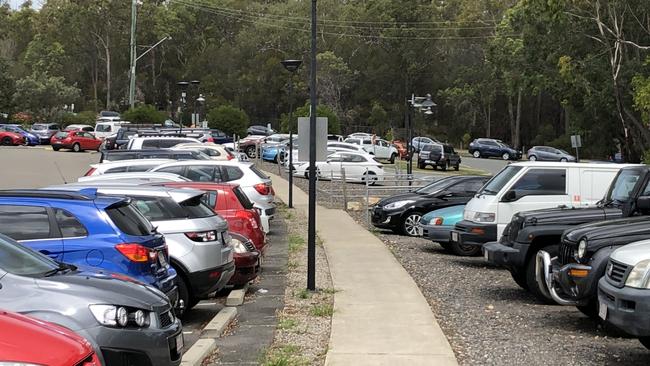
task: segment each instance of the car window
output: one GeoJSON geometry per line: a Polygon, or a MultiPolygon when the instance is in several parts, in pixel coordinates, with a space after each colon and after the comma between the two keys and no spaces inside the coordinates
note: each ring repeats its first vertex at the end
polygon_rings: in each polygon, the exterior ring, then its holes
{"type": "Polygon", "coordinates": [[[81,237],[85,237],[89,234],[83,224],[81,224],[75,216],[69,212],[61,209],[55,209],[55,217],[63,238],[81,237]]]}
{"type": "Polygon", "coordinates": [[[251,165],[250,168],[250,170],[254,172],[258,177],[267,180],[265,179],[269,179],[269,177],[263,172],[253,165],[251,165]]]}
{"type": "Polygon", "coordinates": [[[62,139],[67,137],[68,136],[68,132],[57,132],[55,135],[56,138],[58,139],[62,139]]]}
{"type": "Polygon", "coordinates": [[[221,166],[223,172],[224,170],[228,181],[232,181],[240,179],[244,176],[244,174],[239,167],[233,166],[221,166]]]}
{"type": "Polygon", "coordinates": [[[341,154],[341,162],[347,162],[345,163],[354,162],[354,155],[348,154],[341,154]]]}
{"type": "Polygon", "coordinates": [[[184,211],[175,201],[168,197],[134,197],[134,202],[139,212],[150,221],[159,221],[170,220],[185,219],[188,215],[184,211]]]}
{"type": "Polygon", "coordinates": [[[60,129],[58,125],[51,125],[47,128],[50,130],[58,130],[60,129]]]}
{"type": "Polygon", "coordinates": [[[142,147],[143,149],[150,148],[158,148],[160,147],[159,142],[159,140],[149,139],[144,139],[142,143],[142,147]]]}
{"type": "Polygon", "coordinates": [[[203,148],[198,150],[209,156],[217,157],[222,155],[220,153],[218,150],[209,148],[203,148]]]}
{"type": "Polygon", "coordinates": [[[195,182],[212,182],[214,178],[215,166],[189,166],[187,170],[186,177],[195,182]]]}
{"type": "Polygon", "coordinates": [[[111,220],[119,230],[128,235],[141,236],[149,235],[153,232],[153,228],[151,224],[133,204],[126,204],[106,209],[106,212],[111,220]]]}
{"type": "Polygon", "coordinates": [[[98,132],[110,132],[111,130],[111,125],[103,125],[99,124],[95,127],[95,131],[98,132]]]}
{"type": "Polygon", "coordinates": [[[363,157],[364,156],[359,155],[350,155],[351,160],[349,161],[357,163],[363,163],[368,161],[363,157]]]}
{"type": "Polygon", "coordinates": [[[180,175],[184,175],[184,173],[185,167],[181,165],[177,166],[172,166],[159,169],[157,172],[170,173],[180,175]]]}
{"type": "Polygon", "coordinates": [[[433,145],[429,144],[426,144],[421,147],[422,152],[423,151],[432,151],[433,149],[433,145]]]}
{"type": "Polygon", "coordinates": [[[201,195],[201,200],[207,205],[210,207],[216,207],[217,205],[218,195],[217,191],[207,191],[202,197],[201,195]]]}
{"type": "Polygon", "coordinates": [[[14,242],[4,236],[0,236],[0,268],[5,271],[14,275],[34,277],[40,277],[58,268],[58,264],[44,255],[42,255],[24,246],[14,242]]]}
{"type": "Polygon", "coordinates": [[[34,240],[50,238],[51,230],[49,218],[46,208],[42,207],[32,206],[0,205],[0,233],[4,234],[16,240],[34,240]]]}
{"type": "Polygon", "coordinates": [[[513,185],[512,190],[519,191],[530,191],[537,192],[541,195],[562,195],[566,194],[566,169],[530,169],[513,185]]]}
{"type": "Polygon", "coordinates": [[[468,182],[467,181],[466,189],[467,187],[467,191],[474,192],[476,192],[481,189],[481,188],[485,183],[485,181],[481,180],[472,180],[468,182]]]}
{"type": "Polygon", "coordinates": [[[118,167],[107,169],[105,172],[104,170],[104,174],[110,174],[127,172],[127,167],[125,166],[120,166],[122,167],[118,167]]]}
{"type": "Polygon", "coordinates": [[[444,145],[444,152],[449,154],[453,154],[454,152],[454,151],[453,147],[448,145],[444,145]]]}
{"type": "Polygon", "coordinates": [[[334,155],[329,156],[327,160],[330,162],[339,162],[343,161],[343,159],[342,155],[338,154],[334,154],[334,155]]]}
{"type": "Polygon", "coordinates": [[[187,142],[187,141],[176,139],[162,139],[158,141],[158,146],[161,148],[170,148],[181,143],[183,143],[187,142]]]}
{"type": "Polygon", "coordinates": [[[203,218],[208,217],[215,216],[214,211],[209,207],[216,207],[206,205],[202,200],[202,196],[196,196],[187,200],[180,202],[180,206],[186,210],[189,218],[203,218]]]}
{"type": "Polygon", "coordinates": [[[153,165],[135,165],[127,167],[127,171],[130,172],[145,172],[156,166],[155,164],[153,165]]]}
{"type": "Polygon", "coordinates": [[[442,178],[430,184],[420,188],[414,192],[424,194],[429,194],[437,192],[443,189],[453,182],[452,181],[451,178],[442,178]]]}

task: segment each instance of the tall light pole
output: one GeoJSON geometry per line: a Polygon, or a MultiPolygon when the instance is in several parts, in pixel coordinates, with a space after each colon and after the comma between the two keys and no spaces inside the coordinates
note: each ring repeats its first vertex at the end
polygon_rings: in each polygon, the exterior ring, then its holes
{"type": "Polygon", "coordinates": [[[137,12],[137,0],[132,0],[131,19],[130,55],[130,77],[129,100],[130,108],[134,108],[135,90],[135,82],[136,60],[136,34],[137,12]]]}
{"type": "Polygon", "coordinates": [[[317,62],[316,58],[317,54],[317,0],[311,0],[311,47],[310,88],[310,109],[309,164],[309,188],[308,211],[308,248],[307,289],[314,292],[316,288],[315,278],[316,256],[316,227],[316,144],[317,106],[317,62]]]}
{"type": "Polygon", "coordinates": [[[180,81],[176,83],[179,87],[181,91],[181,96],[179,104],[179,119],[180,129],[179,133],[182,133],[183,125],[183,110],[186,104],[187,90],[190,83],[186,81],[180,81]]]}
{"type": "Polygon", "coordinates": [[[198,97],[200,94],[200,81],[198,80],[194,80],[190,81],[190,83],[193,87],[194,90],[195,88],[196,98],[194,98],[192,114],[192,124],[196,127],[198,124],[197,107],[197,103],[198,97]]]}
{"type": "Polygon", "coordinates": [[[302,64],[301,60],[291,60],[286,60],[280,62],[285,68],[285,69],[291,73],[289,81],[289,106],[290,106],[288,119],[290,128],[289,145],[289,188],[288,207],[293,209],[293,158],[292,154],[293,150],[293,131],[291,127],[292,126],[293,100],[293,78],[295,74],[299,68],[302,64]]]}
{"type": "MultiPolygon", "coordinates": [[[[129,99],[129,103],[131,108],[133,108],[135,103],[135,96],[136,74],[136,69],[137,61],[151,51],[156,47],[165,41],[173,39],[171,36],[166,36],[160,40],[141,54],[142,55],[136,56],[135,46],[133,47],[131,56],[134,58],[131,63],[130,74],[129,99]]],[[[135,43],[135,22],[132,25],[132,42],[135,43]]]]}
{"type": "Polygon", "coordinates": [[[409,158],[407,169],[407,174],[410,180],[413,172],[413,155],[411,152],[412,148],[411,144],[412,140],[412,109],[418,109],[424,111],[426,115],[433,114],[431,109],[437,105],[433,102],[431,94],[428,94],[424,97],[416,97],[413,93],[411,98],[406,101],[408,117],[407,120],[407,151],[409,158]]]}

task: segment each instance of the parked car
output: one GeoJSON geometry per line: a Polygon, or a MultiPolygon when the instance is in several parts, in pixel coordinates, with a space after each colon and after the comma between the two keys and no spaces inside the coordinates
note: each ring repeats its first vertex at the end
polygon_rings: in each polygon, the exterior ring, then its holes
{"type": "Polygon", "coordinates": [[[0,132],[4,131],[7,132],[12,132],[23,136],[25,140],[25,144],[32,146],[38,145],[40,143],[40,139],[34,134],[29,132],[22,128],[22,126],[15,124],[2,124],[0,127],[0,132]]]}
{"type": "Polygon", "coordinates": [[[2,339],[2,347],[0,347],[0,363],[6,366],[13,365],[34,365],[67,366],[73,365],[86,366],[100,366],[99,358],[88,341],[66,328],[59,325],[14,313],[0,310],[0,339],[2,339]]]}
{"type": "Polygon", "coordinates": [[[443,178],[412,192],[404,193],[382,199],[372,208],[371,215],[372,224],[379,228],[389,229],[410,236],[418,236],[422,235],[419,224],[422,216],[426,213],[444,207],[460,205],[467,203],[489,178],[481,176],[454,176],[443,178]]]}
{"type": "Polygon", "coordinates": [[[256,249],[263,254],[266,250],[267,246],[265,233],[263,228],[262,219],[259,211],[255,209],[253,204],[239,186],[235,184],[223,183],[203,183],[197,182],[175,183],[163,183],[164,186],[172,188],[188,188],[200,190],[207,192],[202,199],[213,211],[225,219],[228,223],[229,231],[233,233],[241,234],[252,241],[256,249]]]}
{"type": "Polygon", "coordinates": [[[186,137],[173,137],[159,136],[143,137],[137,136],[130,139],[127,145],[128,150],[154,149],[165,148],[171,148],[179,144],[186,143],[201,143],[198,139],[186,137]]]}
{"type": "Polygon", "coordinates": [[[17,133],[13,132],[6,131],[0,130],[0,145],[10,146],[23,145],[25,144],[25,137],[17,133]]]}
{"type": "Polygon", "coordinates": [[[111,135],[115,135],[122,126],[130,124],[130,122],[122,121],[116,121],[113,120],[109,121],[97,121],[94,129],[94,133],[96,137],[100,139],[104,139],[111,135]]]}
{"type": "MultiPolygon", "coordinates": [[[[384,172],[383,165],[375,160],[373,156],[366,153],[344,152],[336,152],[328,156],[326,161],[322,162],[316,162],[316,168],[317,174],[320,179],[342,179],[344,169],[346,181],[355,182],[365,182],[367,179],[371,185],[384,180],[384,172]]],[[[309,168],[310,164],[308,162],[295,166],[294,174],[300,176],[309,177],[309,168]]]]}
{"type": "Polygon", "coordinates": [[[234,142],[233,137],[231,136],[226,135],[225,133],[220,130],[216,129],[211,129],[210,132],[213,139],[214,143],[219,144],[231,143],[234,142]]]}
{"type": "Polygon", "coordinates": [[[512,220],[506,227],[499,241],[486,243],[483,247],[486,260],[492,264],[502,266],[508,269],[516,283],[529,291],[545,302],[555,302],[552,298],[539,291],[535,275],[537,253],[543,250],[554,256],[558,254],[558,247],[564,231],[587,223],[640,215],[644,213],[637,206],[636,202],[638,198],[650,191],[649,179],[650,175],[650,167],[641,165],[626,167],[620,170],[611,184],[603,199],[594,206],[579,208],[568,206],[563,207],[520,212],[512,216],[512,220]]]}
{"type": "Polygon", "coordinates": [[[100,111],[99,116],[98,114],[98,119],[113,120],[118,120],[119,122],[120,118],[121,118],[119,113],[114,111],[100,111]]]}
{"type": "Polygon", "coordinates": [[[98,196],[95,190],[86,190],[78,192],[37,190],[17,190],[13,191],[0,191],[0,232],[35,250],[39,251],[58,261],[80,266],[85,266],[123,274],[160,289],[175,303],[177,296],[177,290],[174,284],[176,273],[169,265],[168,251],[164,238],[138,210],[131,201],[123,197],[98,196]]]}
{"type": "Polygon", "coordinates": [[[85,174],[85,176],[95,176],[107,174],[111,174],[131,172],[145,172],[162,164],[171,162],[175,162],[175,160],[163,159],[137,159],[133,160],[123,160],[90,165],[90,169],[85,174]]]}
{"type": "Polygon", "coordinates": [[[404,142],[400,140],[394,140],[393,139],[392,144],[397,149],[399,158],[404,159],[408,159],[409,157],[408,151],[406,147],[406,142],[404,142]]]}
{"type": "MultiPolygon", "coordinates": [[[[261,146],[260,148],[261,154],[261,158],[266,161],[271,161],[279,164],[282,159],[281,151],[284,151],[287,147],[289,143],[289,135],[281,134],[277,134],[275,135],[269,136],[261,146]]],[[[291,145],[296,145],[298,140],[298,136],[294,134],[293,139],[293,144],[291,145]]]]}
{"type": "Polygon", "coordinates": [[[231,232],[229,240],[234,249],[235,273],[230,280],[229,285],[234,286],[242,286],[256,278],[260,272],[261,268],[261,253],[256,249],[251,240],[243,235],[237,233],[231,232]]]}
{"type": "Polygon", "coordinates": [[[430,144],[442,144],[442,142],[436,139],[431,138],[427,137],[413,137],[411,141],[411,147],[414,151],[415,152],[419,153],[421,150],[423,146],[430,144]]]}
{"type": "Polygon", "coordinates": [[[599,292],[598,296],[599,304],[599,317],[619,329],[637,338],[646,348],[650,349],[650,326],[648,315],[650,311],[650,265],[650,241],[646,240],[627,245],[614,251],[610,256],[606,271],[606,275],[599,280],[599,292]]]}
{"type": "Polygon", "coordinates": [[[57,123],[36,123],[32,125],[32,126],[29,132],[35,135],[39,138],[41,144],[49,144],[51,137],[62,129],[60,127],[57,123]]]}
{"type": "Polygon", "coordinates": [[[419,225],[421,229],[423,237],[439,244],[446,250],[451,250],[449,243],[450,233],[456,223],[462,220],[465,205],[456,205],[432,211],[422,216],[419,225]]]}
{"type": "Polygon", "coordinates": [[[535,146],[528,150],[526,155],[529,161],[549,161],[572,162],[576,162],[576,157],[563,150],[551,147],[545,146],[535,146]]]}
{"type": "Polygon", "coordinates": [[[181,316],[209,294],[224,289],[234,272],[233,251],[223,237],[229,228],[225,220],[213,212],[213,210],[201,201],[205,192],[191,189],[177,189],[164,187],[117,185],[105,182],[93,183],[81,183],[50,187],[56,190],[81,190],[92,187],[101,195],[122,195],[131,199],[137,208],[165,238],[169,253],[169,262],[178,275],[176,279],[179,301],[175,311],[181,316]]]}
{"type": "MultiPolygon", "coordinates": [[[[581,312],[590,317],[597,318],[599,309],[598,300],[598,282],[606,274],[608,261],[610,256],[614,250],[632,243],[647,239],[650,235],[650,217],[635,217],[585,224],[565,231],[562,240],[555,257],[551,257],[551,253],[542,250],[537,253],[537,272],[538,284],[540,291],[560,305],[576,306],[581,312]]],[[[646,212],[650,212],[650,196],[637,200],[637,205],[646,212]]]]}
{"type": "Polygon", "coordinates": [[[451,145],[443,144],[445,145],[437,144],[427,144],[422,146],[418,158],[418,168],[423,169],[430,165],[436,170],[440,168],[443,170],[454,168],[454,170],[458,171],[460,166],[461,160],[459,154],[455,151],[451,145]]]}
{"type": "Polygon", "coordinates": [[[238,151],[245,153],[250,159],[256,159],[259,147],[264,143],[265,135],[250,135],[245,138],[238,141],[237,146],[238,144],[238,151]]]}
{"type": "Polygon", "coordinates": [[[481,158],[498,157],[504,160],[519,160],[522,156],[522,152],[515,149],[509,146],[500,140],[484,138],[479,138],[470,143],[468,149],[469,153],[476,158],[481,158]]]}
{"type": "Polygon", "coordinates": [[[256,125],[251,125],[247,130],[247,134],[250,135],[261,135],[268,136],[273,134],[277,132],[271,128],[266,127],[268,126],[256,125]]]}
{"type": "Polygon", "coordinates": [[[207,156],[211,160],[223,160],[227,161],[236,159],[236,157],[222,146],[214,143],[182,143],[172,147],[171,149],[177,151],[197,151],[202,153],[207,156]]]}
{"type": "Polygon", "coordinates": [[[62,130],[65,131],[82,131],[92,133],[95,131],[95,127],[89,125],[81,124],[72,124],[67,126],[62,130]]]}
{"type": "MultiPolygon", "coordinates": [[[[47,257],[17,243],[4,235],[0,235],[0,283],[1,287],[0,308],[57,324],[77,333],[92,344],[101,365],[147,365],[176,366],[180,364],[184,342],[180,321],[175,316],[168,298],[161,292],[127,276],[108,272],[88,270],[84,268],[56,262],[47,257]]],[[[146,256],[145,253],[132,252],[133,256],[146,256]]],[[[36,345],[32,343],[30,349],[35,350],[36,345]]],[[[44,356],[44,349],[37,349],[44,356]]]]}
{"type": "Polygon", "coordinates": [[[155,149],[148,149],[144,150],[102,150],[102,156],[100,159],[100,163],[116,162],[126,160],[149,159],[189,160],[210,160],[210,157],[200,151],[190,150],[155,149]]]}
{"type": "Polygon", "coordinates": [[[121,182],[133,180],[137,180],[153,182],[189,182],[190,180],[177,174],[165,173],[153,173],[148,171],[146,172],[135,172],[117,173],[94,176],[84,176],[77,179],[78,182],[107,181],[111,180],[121,182]]]}
{"type": "Polygon", "coordinates": [[[398,152],[396,148],[391,144],[388,141],[376,138],[375,137],[374,141],[372,137],[368,138],[363,138],[353,137],[345,140],[345,143],[353,144],[362,146],[366,152],[374,156],[378,159],[383,159],[388,160],[392,164],[398,156],[398,152]]]}
{"type": "Polygon", "coordinates": [[[80,130],[76,130],[72,131],[61,131],[52,136],[50,142],[54,151],[58,151],[61,149],[70,149],[75,152],[80,152],[86,150],[92,150],[99,151],[102,141],[91,134],[80,130]]]}
{"type": "Polygon", "coordinates": [[[511,221],[513,215],[519,212],[551,208],[561,206],[585,207],[595,205],[604,196],[619,170],[625,166],[617,164],[573,164],[542,162],[521,162],[508,165],[484,186],[465,208],[463,220],[456,224],[450,238],[451,247],[457,255],[479,255],[484,243],[497,241],[501,237],[505,228],[511,221]]]}
{"type": "MultiPolygon", "coordinates": [[[[356,132],[358,133],[353,133],[348,135],[347,138],[372,138],[373,134],[372,133],[356,132]]],[[[379,138],[379,136],[375,136],[378,138],[379,138]]]]}
{"type": "Polygon", "coordinates": [[[343,142],[344,140],[343,136],[336,134],[328,134],[327,136],[327,140],[330,141],[343,142]]]}

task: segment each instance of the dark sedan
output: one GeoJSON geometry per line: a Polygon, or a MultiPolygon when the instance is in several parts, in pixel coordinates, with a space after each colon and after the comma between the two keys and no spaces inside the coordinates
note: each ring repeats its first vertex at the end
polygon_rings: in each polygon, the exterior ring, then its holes
{"type": "Polygon", "coordinates": [[[522,152],[511,147],[499,140],[486,138],[479,138],[470,143],[468,149],[469,153],[476,158],[500,157],[504,160],[519,160],[522,156],[522,152]]]}
{"type": "Polygon", "coordinates": [[[440,179],[415,191],[397,195],[383,199],[376,204],[372,211],[372,223],[375,227],[389,229],[410,236],[421,236],[419,224],[422,215],[434,210],[450,206],[466,204],[490,177],[482,176],[454,176],[440,179]]]}

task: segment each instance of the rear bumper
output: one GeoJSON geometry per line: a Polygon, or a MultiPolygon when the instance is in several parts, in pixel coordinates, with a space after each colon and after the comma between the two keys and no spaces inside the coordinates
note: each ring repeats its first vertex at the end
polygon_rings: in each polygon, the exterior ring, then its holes
{"type": "Polygon", "coordinates": [[[229,285],[238,286],[244,285],[257,277],[261,269],[260,260],[260,254],[257,252],[248,252],[244,253],[238,253],[234,255],[235,267],[235,273],[228,283],[229,285]]]}
{"type": "Polygon", "coordinates": [[[197,297],[203,297],[213,292],[221,290],[226,286],[233,275],[235,270],[235,265],[234,260],[224,265],[219,266],[206,270],[194,272],[188,274],[188,279],[194,295],[197,297]]]}
{"type": "Polygon", "coordinates": [[[513,246],[507,246],[497,242],[488,242],[483,245],[483,250],[485,258],[489,263],[510,268],[513,267],[521,267],[525,266],[527,254],[528,254],[529,245],[527,244],[513,243],[513,246]]]}
{"type": "Polygon", "coordinates": [[[628,333],[635,336],[640,337],[650,336],[650,290],[646,289],[639,289],[627,287],[618,288],[610,284],[605,278],[601,278],[599,282],[599,292],[598,297],[600,306],[607,308],[606,313],[601,308],[600,315],[608,322],[628,333]]]}
{"type": "Polygon", "coordinates": [[[423,233],[423,237],[431,240],[434,242],[445,244],[450,242],[450,233],[454,226],[434,225],[420,225],[423,233]]]}
{"type": "Polygon", "coordinates": [[[452,242],[464,245],[468,245],[483,246],[486,242],[496,241],[497,225],[495,224],[482,224],[464,220],[456,224],[456,225],[450,234],[450,242],[452,242]]]}

